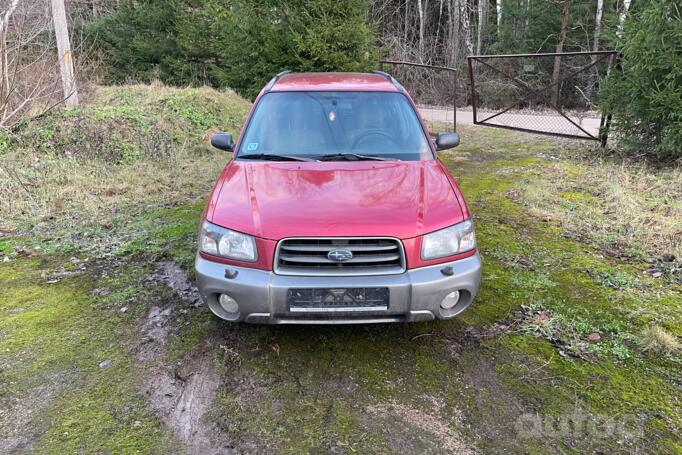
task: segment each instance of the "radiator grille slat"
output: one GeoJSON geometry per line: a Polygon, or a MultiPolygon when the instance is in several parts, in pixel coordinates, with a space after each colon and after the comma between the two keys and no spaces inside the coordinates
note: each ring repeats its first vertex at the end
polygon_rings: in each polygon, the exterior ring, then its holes
{"type": "Polygon", "coordinates": [[[284,275],[318,275],[322,276],[337,275],[370,275],[393,274],[405,272],[405,258],[402,245],[399,240],[391,238],[297,238],[283,240],[279,243],[275,263],[275,272],[284,275]],[[352,258],[342,261],[334,260],[327,255],[334,250],[343,250],[352,254],[352,258]]]}
{"type": "MultiPolygon", "coordinates": [[[[333,245],[321,245],[299,244],[283,244],[281,247],[282,250],[293,251],[329,252],[340,247],[339,246],[333,245]]],[[[361,245],[354,245],[353,247],[354,251],[384,251],[397,250],[400,248],[395,244],[390,245],[378,244],[365,244],[361,245]]]]}
{"type": "MultiPolygon", "coordinates": [[[[324,256],[280,254],[279,258],[281,261],[290,262],[295,262],[309,264],[329,264],[338,265],[339,263],[331,260],[324,256]]],[[[400,259],[400,254],[388,254],[386,255],[358,255],[343,263],[343,265],[363,263],[396,262],[395,261],[400,259]]]]}

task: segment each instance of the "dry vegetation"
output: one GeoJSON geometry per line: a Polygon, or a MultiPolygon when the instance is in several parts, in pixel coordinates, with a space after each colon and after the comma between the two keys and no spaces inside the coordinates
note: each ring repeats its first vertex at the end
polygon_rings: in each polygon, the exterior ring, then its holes
{"type": "Polygon", "coordinates": [[[643,348],[648,351],[653,351],[660,354],[673,354],[682,351],[682,344],[677,337],[659,326],[652,326],[645,329],[642,336],[643,344],[643,348]]]}
{"type": "Polygon", "coordinates": [[[589,241],[593,241],[608,249],[615,249],[616,254],[647,256],[656,258],[673,256],[682,260],[682,168],[657,169],[641,164],[591,161],[566,161],[529,168],[521,197],[535,215],[559,221],[564,228],[589,241]]]}
{"type": "Polygon", "coordinates": [[[104,223],[113,215],[126,211],[140,212],[152,207],[193,201],[205,195],[227,159],[227,155],[209,148],[208,137],[210,132],[225,129],[236,133],[249,104],[229,91],[220,92],[209,88],[178,90],[157,84],[152,86],[100,87],[95,90],[90,103],[82,108],[70,111],[54,111],[44,118],[24,123],[0,143],[0,228],[15,229],[48,223],[66,226],[98,220],[104,223]]]}

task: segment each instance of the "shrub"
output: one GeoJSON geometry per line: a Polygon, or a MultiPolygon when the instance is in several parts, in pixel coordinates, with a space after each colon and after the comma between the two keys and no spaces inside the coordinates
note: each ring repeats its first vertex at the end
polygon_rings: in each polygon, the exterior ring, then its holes
{"type": "Polygon", "coordinates": [[[622,37],[615,42],[622,56],[622,72],[613,71],[603,86],[601,105],[604,110],[614,115],[613,127],[625,149],[665,160],[682,158],[682,16],[678,0],[654,0],[650,2],[634,2],[634,7],[624,25],[622,37]]]}
{"type": "MultiPolygon", "coordinates": [[[[213,131],[221,129],[237,133],[250,104],[231,91],[218,91],[208,88],[174,89],[158,85],[150,86],[133,85],[120,87],[96,87],[92,102],[71,110],[54,110],[39,119],[28,120],[15,130],[17,141],[25,149],[52,157],[67,157],[82,160],[99,160],[109,163],[131,162],[141,158],[153,160],[166,158],[179,148],[198,150],[206,147],[206,138],[213,131]]],[[[2,149],[2,137],[0,132],[0,152],[2,149]]]]}
{"type": "Polygon", "coordinates": [[[8,131],[1,129],[0,130],[0,155],[2,155],[9,151],[12,143],[12,137],[8,131]]]}

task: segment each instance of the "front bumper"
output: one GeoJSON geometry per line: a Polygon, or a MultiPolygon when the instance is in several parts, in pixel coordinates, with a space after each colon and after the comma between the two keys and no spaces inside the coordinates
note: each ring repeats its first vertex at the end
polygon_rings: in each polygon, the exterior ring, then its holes
{"type": "Polygon", "coordinates": [[[478,252],[471,257],[448,263],[414,269],[398,275],[362,276],[295,276],[279,275],[269,271],[226,265],[207,260],[197,255],[195,265],[199,291],[207,305],[217,316],[230,321],[243,321],[253,323],[278,324],[335,324],[428,321],[436,318],[447,319],[454,317],[464,310],[472,303],[479,286],[482,266],[478,252]],[[389,309],[370,312],[365,311],[321,312],[312,311],[304,313],[290,311],[287,302],[287,291],[291,288],[354,288],[387,287],[389,291],[389,309]],[[219,294],[228,294],[239,303],[239,313],[226,313],[218,303],[219,294]],[[452,291],[460,291],[460,300],[453,308],[446,310],[440,307],[441,300],[452,291]],[[230,271],[227,276],[237,275],[226,279],[226,270],[230,271]]]}

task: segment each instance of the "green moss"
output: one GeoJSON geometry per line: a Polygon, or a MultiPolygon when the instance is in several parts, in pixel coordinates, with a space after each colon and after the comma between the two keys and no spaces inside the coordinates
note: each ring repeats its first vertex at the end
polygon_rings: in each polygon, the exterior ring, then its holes
{"type": "Polygon", "coordinates": [[[42,453],[165,453],[177,451],[176,445],[168,431],[148,412],[145,400],[137,395],[136,381],[131,381],[131,373],[136,367],[123,358],[116,358],[112,366],[91,376],[77,389],[66,392],[43,413],[40,419],[49,425],[49,429],[40,441],[38,451],[42,453]]]}
{"type": "MultiPolygon", "coordinates": [[[[678,393],[672,384],[653,374],[649,366],[641,362],[617,363],[607,360],[594,363],[558,356],[549,342],[536,338],[518,335],[505,335],[488,345],[499,358],[498,369],[508,386],[531,402],[535,408],[552,415],[567,415],[575,411],[577,402],[583,412],[596,415],[629,418],[643,418],[646,422],[643,428],[652,452],[657,452],[653,447],[660,443],[664,445],[676,439],[676,433],[682,426],[679,411],[678,393]]],[[[606,440],[604,445],[616,444],[616,440],[606,440]]]]}
{"type": "MultiPolygon", "coordinates": [[[[207,307],[203,307],[200,311],[193,313],[177,334],[172,334],[169,338],[166,349],[166,356],[170,364],[175,363],[186,357],[206,339],[210,333],[225,330],[222,322],[214,316],[212,312],[207,307]]],[[[236,352],[237,357],[230,361],[240,361],[241,359],[236,352]]]]}
{"type": "Polygon", "coordinates": [[[417,350],[409,349],[410,335],[399,327],[371,328],[355,327],[322,329],[309,327],[305,330],[296,328],[278,329],[263,328],[250,336],[240,352],[238,367],[240,377],[251,378],[251,389],[238,389],[224,394],[218,403],[221,414],[233,421],[232,431],[250,434],[260,438],[269,436],[277,446],[290,453],[307,453],[320,450],[326,451],[340,443],[359,451],[387,452],[389,447],[381,428],[383,424],[396,425],[396,417],[366,416],[366,406],[394,401],[404,405],[419,408],[425,404],[419,400],[451,385],[451,371],[429,344],[417,345],[417,350]],[[373,419],[382,421],[377,425],[367,425],[373,419]]]}
{"type": "Polygon", "coordinates": [[[89,294],[93,284],[92,277],[87,274],[77,277],[62,278],[56,283],[46,283],[59,262],[55,261],[40,263],[35,260],[18,260],[12,264],[0,265],[0,362],[4,367],[0,372],[0,395],[14,403],[16,415],[29,415],[39,439],[38,451],[42,453],[110,452],[129,453],[138,450],[145,453],[163,451],[173,445],[169,433],[147,412],[145,402],[136,394],[137,380],[136,367],[130,353],[134,327],[130,315],[97,306],[89,294]],[[107,369],[98,367],[105,359],[112,363],[107,369]],[[21,409],[31,405],[35,408],[21,409]]]}
{"type": "MultiPolygon", "coordinates": [[[[631,415],[645,414],[651,418],[644,432],[660,438],[661,446],[671,444],[680,428],[678,392],[671,383],[658,375],[660,371],[674,371],[676,365],[661,358],[655,372],[642,359],[643,353],[637,353],[637,335],[649,318],[642,319],[643,308],[661,316],[670,304],[679,311],[679,293],[667,289],[661,283],[642,278],[641,267],[606,260],[592,247],[558,235],[562,232],[554,225],[530,218],[526,209],[509,198],[507,193],[515,187],[514,180],[522,165],[542,168],[543,161],[520,158],[512,161],[498,160],[482,170],[466,173],[458,179],[476,220],[478,239],[484,262],[483,282],[475,305],[460,318],[467,324],[488,325],[506,318],[522,305],[540,304],[550,309],[560,325],[573,337],[584,340],[590,333],[598,332],[602,339],[586,347],[601,359],[598,363],[563,357],[549,340],[527,335],[502,335],[488,344],[498,362],[498,370],[507,385],[531,407],[553,415],[566,414],[577,402],[588,412],[607,415],[614,412],[631,415]]],[[[591,199],[593,195],[580,192],[565,192],[558,196],[570,203],[591,199]]],[[[616,447],[616,440],[603,441],[603,447],[616,447]]],[[[671,315],[673,321],[680,321],[677,316],[671,315]]],[[[551,337],[562,335],[552,331],[551,337]]]]}
{"type": "Polygon", "coordinates": [[[599,200],[592,195],[588,193],[576,191],[563,191],[559,196],[563,199],[570,202],[577,203],[590,203],[595,202],[599,200]]]}

